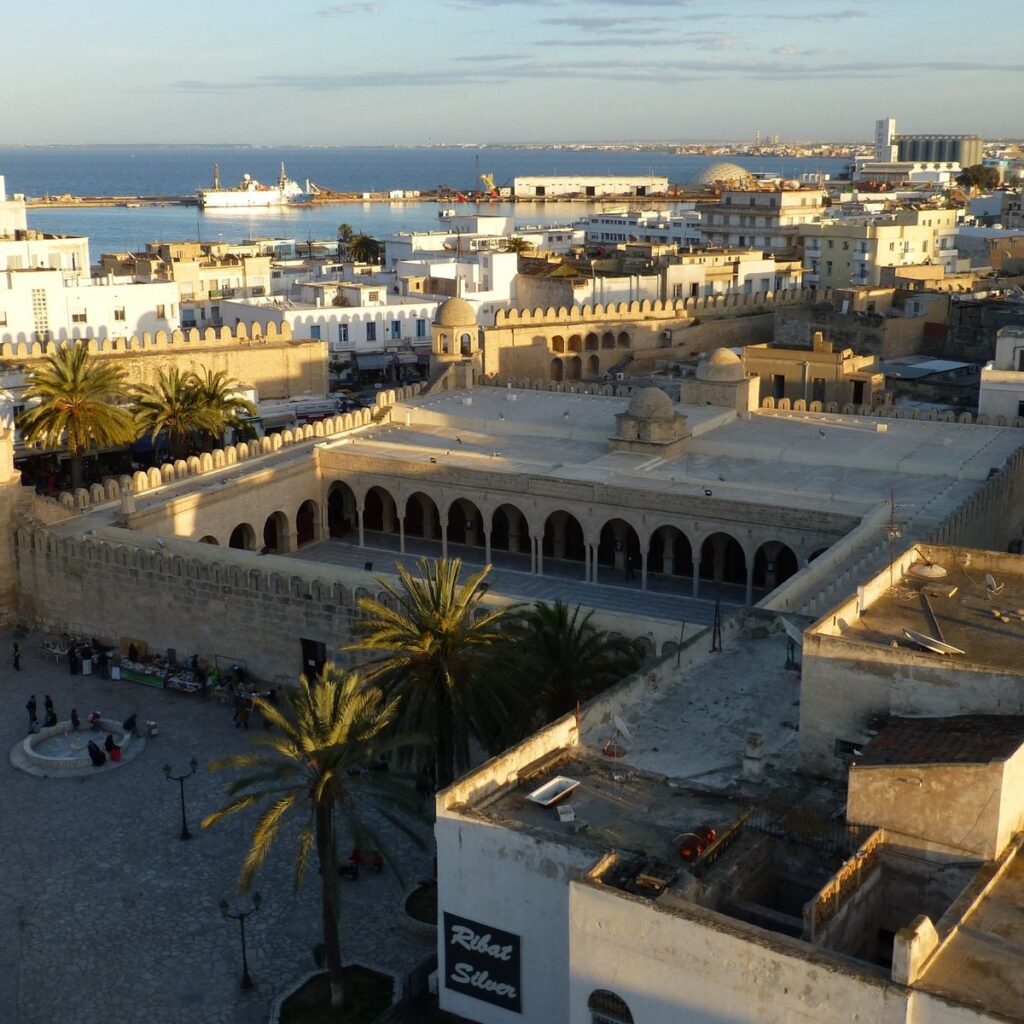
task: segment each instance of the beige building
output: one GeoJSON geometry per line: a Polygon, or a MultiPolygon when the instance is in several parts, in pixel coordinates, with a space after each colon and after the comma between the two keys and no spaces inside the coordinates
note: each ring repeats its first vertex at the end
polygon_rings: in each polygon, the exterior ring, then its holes
{"type": "Polygon", "coordinates": [[[992,422],[996,422],[996,417],[1003,417],[1005,422],[1011,422],[1024,415],[1024,329],[1006,326],[997,332],[995,357],[981,371],[978,411],[992,422]]]}
{"type": "Polygon", "coordinates": [[[824,210],[824,193],[820,188],[722,189],[720,203],[697,204],[702,220],[702,232],[708,245],[725,249],[757,248],[766,253],[787,254],[799,248],[803,226],[814,223],[822,217],[824,210]]]}
{"type": "Polygon", "coordinates": [[[956,232],[957,210],[917,210],[902,210],[883,216],[829,220],[818,224],[808,224],[800,230],[803,238],[805,278],[809,285],[825,288],[842,288],[850,286],[879,286],[884,268],[931,264],[951,272],[957,269],[956,232]]]}
{"type": "Polygon", "coordinates": [[[810,348],[789,348],[766,343],[745,346],[742,351],[743,367],[749,373],[756,374],[760,381],[760,398],[802,400],[806,402],[835,403],[841,407],[847,404],[875,407],[885,402],[884,378],[875,356],[858,356],[849,348],[836,349],[834,343],[825,341],[821,332],[815,332],[810,348]]]}

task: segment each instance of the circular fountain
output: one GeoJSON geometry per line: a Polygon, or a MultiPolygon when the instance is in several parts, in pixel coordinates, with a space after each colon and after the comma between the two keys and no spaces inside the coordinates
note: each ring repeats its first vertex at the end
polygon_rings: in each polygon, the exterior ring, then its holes
{"type": "Polygon", "coordinates": [[[68,720],[29,735],[12,749],[10,759],[13,766],[30,774],[42,777],[65,777],[94,774],[116,768],[137,756],[145,746],[145,738],[126,730],[121,723],[110,719],[100,719],[95,730],[84,724],[75,731],[68,720]],[[93,767],[87,748],[90,738],[101,745],[107,734],[112,735],[121,752],[120,762],[109,759],[100,767],[93,767]]]}

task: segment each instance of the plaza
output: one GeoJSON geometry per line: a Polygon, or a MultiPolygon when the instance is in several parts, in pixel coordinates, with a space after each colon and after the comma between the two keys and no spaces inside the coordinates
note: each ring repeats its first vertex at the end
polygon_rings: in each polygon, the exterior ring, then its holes
{"type": "MultiPolygon", "coordinates": [[[[240,993],[241,960],[238,924],[223,920],[217,905],[223,897],[244,910],[252,904],[235,893],[235,882],[256,814],[243,813],[203,831],[199,821],[222,804],[230,773],[207,770],[210,759],[243,751],[262,728],[235,729],[228,707],[183,694],[94,676],[70,676],[67,665],[39,652],[37,633],[22,638],[21,672],[1,666],[5,698],[0,741],[8,751],[26,736],[28,718],[23,706],[30,693],[51,695],[62,721],[74,706],[84,720],[93,709],[116,721],[132,715],[159,722],[159,733],[134,760],[90,777],[41,779],[16,770],[5,759],[2,804],[7,825],[0,833],[4,882],[0,892],[0,1015],[5,1024],[89,1024],[108,1019],[174,1024],[190,1019],[210,1024],[243,1024],[266,1021],[272,1000],[294,980],[313,968],[312,948],[320,939],[319,885],[313,864],[298,895],[293,894],[294,830],[284,832],[262,869],[255,887],[263,898],[261,909],[247,921],[248,956],[255,989],[240,993]],[[164,763],[181,775],[194,755],[200,766],[185,784],[187,820],[193,839],[182,842],[179,786],[164,778],[164,763]]],[[[400,882],[390,870],[340,882],[343,959],[402,977],[431,955],[435,940],[408,932],[397,919],[407,890],[432,873],[430,824],[422,823],[423,849],[384,820],[373,822],[405,877],[400,882]]],[[[352,844],[339,827],[338,848],[343,857],[352,844]]],[[[13,637],[0,637],[6,651],[13,637]]]]}

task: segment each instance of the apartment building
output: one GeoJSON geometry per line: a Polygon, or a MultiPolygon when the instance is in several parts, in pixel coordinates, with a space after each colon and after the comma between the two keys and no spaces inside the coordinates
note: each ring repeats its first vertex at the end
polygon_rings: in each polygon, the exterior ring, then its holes
{"type": "Polygon", "coordinates": [[[778,188],[761,190],[723,189],[720,203],[697,204],[701,217],[701,229],[707,245],[724,248],[759,248],[766,252],[784,254],[799,247],[802,227],[820,220],[824,211],[824,191],[816,188],[778,188]]]}

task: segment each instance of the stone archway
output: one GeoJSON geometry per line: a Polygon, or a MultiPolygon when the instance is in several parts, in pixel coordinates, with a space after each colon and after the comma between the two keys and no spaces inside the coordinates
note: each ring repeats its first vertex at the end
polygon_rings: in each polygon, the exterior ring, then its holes
{"type": "Polygon", "coordinates": [[[559,335],[555,335],[551,340],[551,350],[556,353],[565,353],[565,341],[563,337],[559,335]]]}
{"type": "Polygon", "coordinates": [[[563,361],[559,358],[552,358],[550,366],[550,379],[555,382],[562,382],[564,376],[563,361]]]}
{"type": "Polygon", "coordinates": [[[799,568],[798,558],[790,547],[778,541],[769,541],[762,544],[755,553],[753,571],[753,587],[773,590],[795,574],[799,568]]]}
{"type": "Polygon", "coordinates": [[[406,536],[420,538],[426,540],[441,540],[442,535],[439,512],[436,502],[428,495],[423,492],[415,492],[407,499],[404,518],[404,531],[406,536]]]}
{"type": "Polygon", "coordinates": [[[390,534],[398,533],[398,518],[396,501],[389,491],[382,486],[374,485],[367,490],[364,500],[364,530],[390,534]]]}
{"type": "Polygon", "coordinates": [[[289,551],[289,522],[284,512],[278,510],[267,517],[263,529],[263,550],[269,553],[285,553],[289,551]]]}
{"type": "Polygon", "coordinates": [[[518,507],[508,503],[504,503],[494,510],[491,520],[491,551],[501,551],[529,556],[531,549],[530,531],[526,518],[518,507]]]}
{"type": "Polygon", "coordinates": [[[321,539],[321,525],[319,504],[311,499],[306,499],[300,506],[296,514],[296,541],[298,548],[321,539]]]}
{"type": "Polygon", "coordinates": [[[328,515],[328,533],[331,538],[342,537],[356,526],[356,510],[358,506],[354,493],[349,485],[342,481],[334,481],[328,491],[327,501],[328,515]]]}
{"type": "Polygon", "coordinates": [[[573,353],[579,353],[582,349],[582,338],[577,334],[573,334],[568,339],[566,346],[568,352],[573,353]]]}
{"type": "MultiPolygon", "coordinates": [[[[563,510],[556,510],[548,515],[545,521],[541,549],[544,559],[556,562],[574,562],[585,563],[587,553],[583,529],[578,519],[572,514],[563,510]]],[[[587,577],[584,569],[583,577],[587,577]]]]}
{"type": "Polygon", "coordinates": [[[580,356],[576,355],[565,359],[565,379],[571,381],[580,380],[582,373],[582,361],[580,356]]]}
{"type": "Polygon", "coordinates": [[[716,532],[704,540],[701,549],[700,578],[719,582],[746,585],[746,557],[741,544],[730,535],[724,532],[716,532]]]}
{"type": "Polygon", "coordinates": [[[232,531],[229,541],[229,548],[247,550],[255,550],[256,546],[256,534],[254,529],[251,524],[245,522],[237,525],[232,531]]]}
{"type": "Polygon", "coordinates": [[[587,359],[587,377],[598,377],[600,374],[600,360],[599,356],[595,354],[591,354],[587,359]]]}
{"type": "Polygon", "coordinates": [[[605,523],[601,530],[597,556],[597,561],[599,565],[623,571],[625,581],[640,577],[642,558],[639,537],[635,528],[621,518],[615,518],[605,523]]]}
{"type": "Polygon", "coordinates": [[[599,348],[599,339],[596,333],[591,332],[587,334],[584,340],[584,349],[589,352],[596,352],[599,348]]]}
{"type": "Polygon", "coordinates": [[[468,546],[485,547],[484,527],[483,516],[475,503],[468,498],[459,498],[452,502],[448,510],[447,525],[447,539],[449,543],[463,544],[468,546]]]}
{"type": "Polygon", "coordinates": [[[687,535],[677,527],[669,525],[659,527],[652,532],[649,548],[648,561],[648,575],[654,574],[663,577],[667,583],[674,578],[693,578],[693,553],[691,543],[687,535]]]}
{"type": "Polygon", "coordinates": [[[601,349],[615,349],[615,337],[613,333],[608,330],[601,335],[601,349]]]}
{"type": "Polygon", "coordinates": [[[216,537],[210,535],[206,535],[200,538],[199,543],[211,545],[219,546],[219,542],[216,537]]]}

